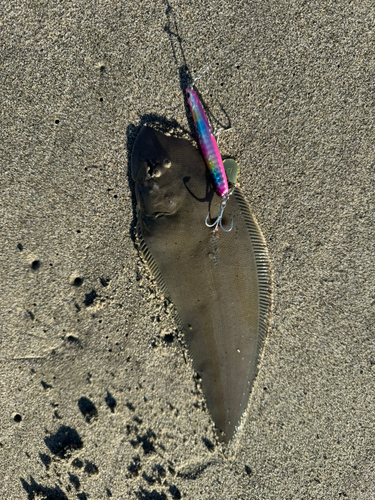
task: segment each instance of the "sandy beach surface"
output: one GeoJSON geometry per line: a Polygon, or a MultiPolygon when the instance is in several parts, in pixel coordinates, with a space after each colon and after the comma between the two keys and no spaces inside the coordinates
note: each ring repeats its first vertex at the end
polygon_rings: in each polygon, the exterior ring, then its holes
{"type": "Polygon", "coordinates": [[[171,1],[23,1],[11,0],[2,4],[0,38],[0,252],[3,265],[0,283],[0,498],[6,500],[34,499],[275,500],[371,500],[375,498],[375,215],[374,115],[375,111],[375,4],[369,1],[171,1]],[[213,425],[169,308],[140,257],[135,241],[134,187],[129,175],[130,150],[141,124],[157,125],[189,138],[190,130],[181,88],[187,74],[199,75],[210,67],[196,84],[216,127],[233,127],[219,137],[221,153],[236,159],[241,167],[240,184],[267,241],[272,269],[273,309],[268,338],[242,430],[227,448],[216,441],[213,425]]]}

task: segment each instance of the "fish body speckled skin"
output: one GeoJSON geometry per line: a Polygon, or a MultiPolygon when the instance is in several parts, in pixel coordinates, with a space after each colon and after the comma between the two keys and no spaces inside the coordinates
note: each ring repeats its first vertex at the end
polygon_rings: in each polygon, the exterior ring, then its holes
{"type": "Polygon", "coordinates": [[[171,302],[177,323],[184,334],[184,338],[196,372],[201,378],[202,391],[221,440],[227,442],[233,437],[246,410],[268,329],[271,301],[270,275],[267,251],[262,234],[239,187],[235,187],[232,195],[228,198],[222,223],[226,228],[234,218],[237,227],[231,232],[212,233],[203,223],[209,202],[215,214],[223,201],[214,191],[213,186],[207,186],[207,169],[203,156],[189,141],[165,135],[149,127],[142,127],[133,145],[131,164],[138,210],[137,232],[140,251],[166,299],[171,302]]]}
{"type": "Polygon", "coordinates": [[[222,198],[228,194],[229,190],[228,184],[221,156],[215,139],[211,131],[211,128],[198,97],[195,91],[190,88],[186,89],[187,99],[192,115],[196,129],[201,150],[206,163],[211,173],[216,191],[222,198]]]}

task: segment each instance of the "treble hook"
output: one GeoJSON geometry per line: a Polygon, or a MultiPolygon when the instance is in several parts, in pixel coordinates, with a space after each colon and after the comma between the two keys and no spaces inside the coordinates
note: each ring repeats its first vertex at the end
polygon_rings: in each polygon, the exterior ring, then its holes
{"type": "Polygon", "coordinates": [[[232,230],[233,224],[233,218],[229,229],[225,229],[222,225],[222,219],[225,207],[231,193],[232,193],[232,189],[228,194],[224,196],[220,204],[220,210],[218,215],[214,223],[212,224],[208,224],[208,220],[210,216],[210,215],[209,211],[206,217],[205,222],[205,223],[207,227],[214,227],[214,232],[218,231],[218,229],[219,225],[221,229],[225,232],[229,232],[232,230]]]}

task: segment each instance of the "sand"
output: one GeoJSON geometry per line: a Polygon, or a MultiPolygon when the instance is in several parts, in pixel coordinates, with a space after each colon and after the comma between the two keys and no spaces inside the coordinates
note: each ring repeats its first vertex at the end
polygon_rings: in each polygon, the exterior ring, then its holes
{"type": "Polygon", "coordinates": [[[370,500],[375,497],[375,380],[374,81],[374,2],[313,2],[173,1],[169,6],[161,1],[26,2],[10,0],[2,5],[1,36],[0,249],[3,265],[0,283],[0,499],[149,499],[238,500],[331,499],[370,500]],[[232,129],[219,137],[222,154],[236,158],[241,167],[240,183],[267,241],[273,273],[273,309],[268,340],[243,427],[229,448],[217,443],[212,423],[169,308],[141,260],[134,238],[135,215],[133,185],[127,172],[132,143],[141,123],[162,124],[189,138],[189,125],[181,89],[181,74],[201,74],[210,64],[210,68],[196,84],[216,127],[231,125],[232,129]]]}

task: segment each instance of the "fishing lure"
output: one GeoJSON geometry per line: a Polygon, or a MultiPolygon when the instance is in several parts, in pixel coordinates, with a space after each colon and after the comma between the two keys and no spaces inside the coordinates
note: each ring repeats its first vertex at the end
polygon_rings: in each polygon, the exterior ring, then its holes
{"type": "Polygon", "coordinates": [[[198,97],[195,91],[190,87],[186,89],[187,101],[189,105],[197,133],[200,147],[207,166],[212,176],[215,188],[222,200],[220,204],[220,210],[218,216],[213,224],[208,224],[209,212],[207,216],[205,222],[208,227],[214,227],[214,231],[218,231],[219,225],[223,231],[227,232],[231,231],[233,224],[233,219],[229,229],[224,229],[222,225],[222,219],[224,210],[227,202],[234,188],[229,189],[228,183],[222,159],[213,133],[198,97]]]}

